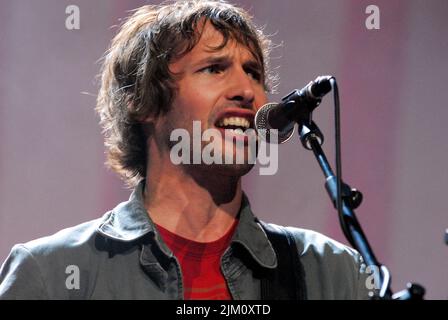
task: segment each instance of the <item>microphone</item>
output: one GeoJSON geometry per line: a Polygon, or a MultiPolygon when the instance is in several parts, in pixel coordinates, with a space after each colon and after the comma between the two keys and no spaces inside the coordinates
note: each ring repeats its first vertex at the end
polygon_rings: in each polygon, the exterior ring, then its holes
{"type": "Polygon", "coordinates": [[[272,133],[278,136],[277,143],[284,143],[293,135],[296,122],[305,121],[311,122],[311,113],[321,102],[323,96],[327,94],[332,88],[330,80],[335,78],[332,76],[320,76],[300,90],[296,89],[284,97],[280,103],[268,103],[262,106],[255,115],[255,125],[256,129],[260,134],[263,139],[270,143],[272,133]],[[273,129],[278,130],[278,133],[270,131],[273,129]]]}

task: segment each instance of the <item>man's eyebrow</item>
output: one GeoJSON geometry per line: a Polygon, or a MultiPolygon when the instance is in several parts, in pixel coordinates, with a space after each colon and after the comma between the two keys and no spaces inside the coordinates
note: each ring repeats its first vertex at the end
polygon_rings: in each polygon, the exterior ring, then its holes
{"type": "MultiPolygon", "coordinates": [[[[226,55],[223,55],[219,56],[209,56],[202,59],[193,64],[197,66],[205,64],[225,64],[230,62],[232,58],[226,55]]],[[[255,69],[259,71],[263,70],[262,69],[261,65],[255,59],[251,59],[243,63],[244,66],[250,68],[255,69]]]]}
{"type": "Polygon", "coordinates": [[[226,55],[221,55],[223,56],[209,56],[202,59],[201,59],[195,63],[195,65],[212,64],[218,64],[227,63],[230,61],[230,57],[226,55]]]}
{"type": "Polygon", "coordinates": [[[262,67],[258,61],[254,60],[249,60],[243,64],[244,66],[244,67],[252,69],[260,72],[262,71],[262,67]]]}

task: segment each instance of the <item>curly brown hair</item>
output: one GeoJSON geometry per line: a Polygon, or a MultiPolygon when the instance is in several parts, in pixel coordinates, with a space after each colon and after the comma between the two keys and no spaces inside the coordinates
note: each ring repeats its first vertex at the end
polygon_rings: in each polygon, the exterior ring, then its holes
{"type": "Polygon", "coordinates": [[[268,71],[268,58],[272,43],[253,23],[247,12],[221,0],[186,0],[157,6],[149,5],[138,8],[124,23],[112,41],[109,49],[105,54],[101,72],[101,85],[98,96],[96,110],[99,114],[107,151],[107,166],[119,174],[129,187],[135,186],[146,174],[148,155],[146,142],[148,137],[141,122],[150,116],[156,116],[169,110],[176,88],[174,75],[170,73],[168,66],[191,50],[199,40],[205,23],[209,22],[223,35],[224,41],[217,49],[223,48],[230,39],[247,46],[262,67],[263,79],[266,91],[270,88],[274,78],[268,71]]]}

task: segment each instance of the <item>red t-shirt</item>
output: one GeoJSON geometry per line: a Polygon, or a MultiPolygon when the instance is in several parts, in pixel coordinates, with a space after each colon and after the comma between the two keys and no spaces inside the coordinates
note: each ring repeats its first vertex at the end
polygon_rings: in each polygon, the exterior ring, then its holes
{"type": "Polygon", "coordinates": [[[230,300],[232,299],[220,267],[220,258],[229,245],[237,224],[237,219],[226,234],[216,241],[205,243],[190,240],[177,235],[169,231],[158,225],[156,225],[159,232],[163,240],[175,255],[181,266],[183,278],[184,295],[184,299],[189,300],[197,299],[230,300]]]}

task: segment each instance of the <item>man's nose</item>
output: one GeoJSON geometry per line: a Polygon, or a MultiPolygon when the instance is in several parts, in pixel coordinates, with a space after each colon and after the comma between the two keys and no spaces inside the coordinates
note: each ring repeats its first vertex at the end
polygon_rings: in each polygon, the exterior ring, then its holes
{"type": "Polygon", "coordinates": [[[229,84],[227,95],[227,99],[237,102],[243,106],[252,106],[255,99],[254,81],[247,73],[247,72],[241,69],[233,71],[229,80],[229,84]]]}

